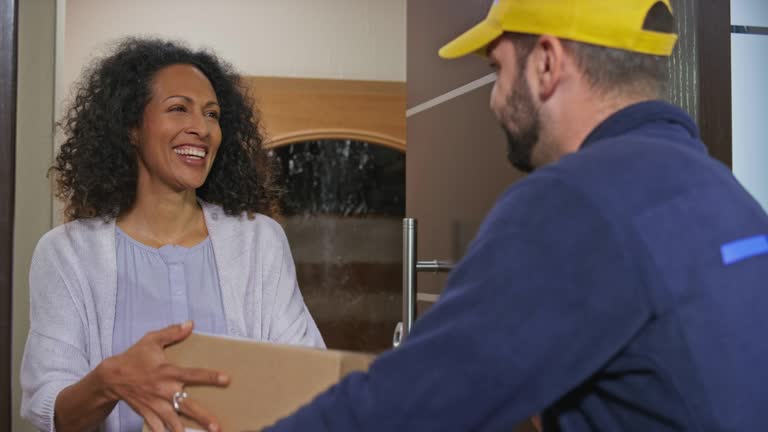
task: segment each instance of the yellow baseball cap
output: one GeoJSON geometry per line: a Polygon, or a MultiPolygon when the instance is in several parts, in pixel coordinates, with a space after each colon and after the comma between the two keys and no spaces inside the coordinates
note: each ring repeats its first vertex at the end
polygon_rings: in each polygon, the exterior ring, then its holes
{"type": "Polygon", "coordinates": [[[540,35],[549,35],[570,40],[658,56],[670,56],[677,39],[677,34],[647,30],[643,29],[644,22],[651,8],[660,3],[667,7],[671,14],[672,10],[669,0],[494,0],[488,15],[484,20],[440,49],[438,54],[444,58],[456,58],[471,53],[485,54],[485,48],[505,32],[513,32],[540,35]]]}

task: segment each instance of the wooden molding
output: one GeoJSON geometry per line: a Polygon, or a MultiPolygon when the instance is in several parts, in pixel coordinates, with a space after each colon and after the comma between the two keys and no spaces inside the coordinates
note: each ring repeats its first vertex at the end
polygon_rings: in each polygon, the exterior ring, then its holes
{"type": "Polygon", "coordinates": [[[0,430],[11,430],[12,351],[13,257],[14,220],[15,170],[17,79],[17,51],[18,5],[17,0],[0,0],[0,348],[0,430]]]}
{"type": "Polygon", "coordinates": [[[401,152],[405,152],[405,142],[401,139],[365,130],[358,130],[342,128],[336,129],[328,129],[300,130],[295,132],[283,133],[278,137],[270,139],[267,145],[270,148],[286,145],[297,142],[327,139],[349,139],[374,143],[397,150],[401,152]]]}
{"type": "Polygon", "coordinates": [[[268,137],[267,147],[274,147],[302,141],[331,138],[360,140],[379,144],[404,152],[406,148],[406,83],[396,82],[315,79],[267,77],[244,77],[244,82],[255,101],[256,108],[261,114],[262,121],[268,137]]]}
{"type": "Polygon", "coordinates": [[[726,1],[702,1],[697,3],[697,26],[699,53],[699,99],[698,122],[703,142],[707,145],[712,156],[732,169],[732,111],[730,3],[726,1]]]}

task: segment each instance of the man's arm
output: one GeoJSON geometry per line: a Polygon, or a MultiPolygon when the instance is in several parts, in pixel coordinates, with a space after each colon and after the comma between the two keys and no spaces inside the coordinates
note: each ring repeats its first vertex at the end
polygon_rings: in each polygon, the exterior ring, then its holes
{"type": "Polygon", "coordinates": [[[633,337],[648,319],[648,309],[640,290],[639,281],[614,226],[583,197],[555,179],[544,178],[510,190],[492,212],[464,260],[456,267],[440,300],[415,325],[407,340],[397,349],[380,356],[368,372],[351,375],[293,415],[274,425],[272,431],[406,431],[429,430],[452,431],[509,429],[546,408],[597,371],[633,337]]]}

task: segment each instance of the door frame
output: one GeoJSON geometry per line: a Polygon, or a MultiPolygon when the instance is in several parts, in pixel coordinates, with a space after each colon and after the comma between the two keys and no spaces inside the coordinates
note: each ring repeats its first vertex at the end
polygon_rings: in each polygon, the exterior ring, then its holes
{"type": "Polygon", "coordinates": [[[726,0],[697,1],[696,33],[697,31],[699,82],[699,96],[698,123],[703,141],[707,146],[711,155],[732,169],[732,99],[731,76],[731,13],[730,2],[726,0]]]}
{"type": "Polygon", "coordinates": [[[16,118],[18,27],[18,0],[0,0],[0,429],[11,431],[12,389],[12,320],[14,209],[15,175],[16,118]]]}

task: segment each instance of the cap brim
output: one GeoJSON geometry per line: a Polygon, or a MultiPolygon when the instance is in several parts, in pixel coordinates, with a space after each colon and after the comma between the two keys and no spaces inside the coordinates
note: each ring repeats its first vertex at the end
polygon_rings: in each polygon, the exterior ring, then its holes
{"type": "Polygon", "coordinates": [[[503,34],[503,29],[499,26],[484,20],[452,41],[442,47],[439,51],[439,56],[445,59],[452,59],[461,57],[471,53],[483,52],[486,46],[503,34]]]}

